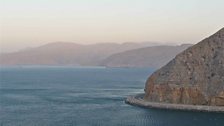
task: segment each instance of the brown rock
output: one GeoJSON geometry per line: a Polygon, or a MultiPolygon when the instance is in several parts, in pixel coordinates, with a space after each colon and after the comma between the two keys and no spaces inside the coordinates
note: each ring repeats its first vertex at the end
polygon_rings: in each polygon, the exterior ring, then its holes
{"type": "Polygon", "coordinates": [[[197,44],[189,48],[178,55],[171,61],[166,65],[154,73],[150,76],[146,83],[145,90],[145,94],[144,99],[150,101],[162,102],[173,103],[185,104],[204,105],[215,105],[220,106],[224,105],[224,27],[222,29],[210,37],[205,39],[197,44]]]}

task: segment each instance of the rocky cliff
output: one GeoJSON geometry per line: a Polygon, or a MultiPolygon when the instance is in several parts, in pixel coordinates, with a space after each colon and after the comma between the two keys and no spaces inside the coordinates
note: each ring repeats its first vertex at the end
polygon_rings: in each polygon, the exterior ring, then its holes
{"type": "Polygon", "coordinates": [[[203,40],[197,44],[191,47],[179,54],[172,60],[166,65],[151,75],[146,82],[144,99],[148,101],[162,102],[167,103],[184,104],[203,105],[207,105],[224,106],[224,27],[222,29],[210,37],[203,40]]]}

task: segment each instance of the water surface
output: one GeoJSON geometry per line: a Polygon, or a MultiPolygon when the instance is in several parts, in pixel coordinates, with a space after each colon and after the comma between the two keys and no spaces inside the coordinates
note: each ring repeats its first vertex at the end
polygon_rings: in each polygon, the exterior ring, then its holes
{"type": "Polygon", "coordinates": [[[211,113],[189,112],[152,109],[146,109],[128,105],[124,103],[124,99],[129,95],[133,95],[139,93],[143,93],[144,84],[146,79],[154,70],[149,68],[84,68],[62,67],[10,67],[6,68],[0,68],[0,125],[3,126],[224,126],[224,114],[211,113]]]}

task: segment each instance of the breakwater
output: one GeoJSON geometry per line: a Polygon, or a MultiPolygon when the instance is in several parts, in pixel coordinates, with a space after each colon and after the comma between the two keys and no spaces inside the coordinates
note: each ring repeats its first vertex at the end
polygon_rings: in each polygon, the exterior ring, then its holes
{"type": "Polygon", "coordinates": [[[150,108],[165,109],[177,110],[192,111],[196,111],[209,112],[224,113],[224,106],[212,106],[196,105],[191,105],[179,104],[163,103],[155,102],[145,101],[143,98],[144,94],[139,94],[135,96],[130,96],[124,101],[128,104],[134,105],[146,108],[150,108]]]}

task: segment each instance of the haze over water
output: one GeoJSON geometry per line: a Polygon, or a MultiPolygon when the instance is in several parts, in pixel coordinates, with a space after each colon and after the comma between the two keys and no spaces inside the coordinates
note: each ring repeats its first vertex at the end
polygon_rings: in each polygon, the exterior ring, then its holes
{"type": "MultiPolygon", "coordinates": [[[[224,0],[132,0],[0,0],[0,55],[5,57],[0,59],[6,59],[7,63],[13,65],[29,64],[32,65],[48,64],[65,65],[80,65],[91,66],[103,63],[97,61],[102,61],[114,53],[119,50],[117,44],[113,47],[114,43],[125,43],[120,45],[134,44],[132,42],[142,43],[151,42],[150,46],[153,45],[180,45],[186,43],[194,44],[207,37],[223,27],[224,18],[223,14],[224,10],[224,0]],[[91,45],[96,46],[95,43],[107,43],[109,48],[93,48],[85,45],[91,45]],[[65,44],[67,48],[58,48],[61,44],[65,44]],[[16,52],[22,50],[18,55],[11,52],[16,52]],[[47,46],[52,44],[57,46],[47,46]],[[70,43],[68,46],[64,43],[70,43]],[[55,58],[60,55],[59,59],[55,58]],[[110,54],[105,53],[111,51],[110,54]],[[95,54],[91,56],[88,54],[95,54]]],[[[224,122],[224,115],[219,113],[191,112],[142,108],[125,104],[124,101],[129,95],[134,95],[140,93],[144,93],[144,89],[145,82],[155,69],[149,68],[116,68],[92,67],[38,66],[18,66],[4,67],[0,65],[0,126],[223,126],[224,122]]],[[[156,54],[137,51],[129,58],[121,57],[121,59],[126,59],[128,67],[131,62],[135,62],[135,57],[140,61],[152,60],[157,61],[155,57],[159,59],[166,59],[160,55],[148,58],[143,55],[136,54],[156,54]]],[[[116,53],[121,53],[136,48],[131,48],[116,53]]],[[[164,51],[156,50],[159,54],[164,51]]],[[[121,63],[125,63],[118,58],[121,63]]],[[[119,65],[114,66],[124,66],[123,64],[119,65]]],[[[162,55],[168,58],[168,55],[162,55]]]]}

